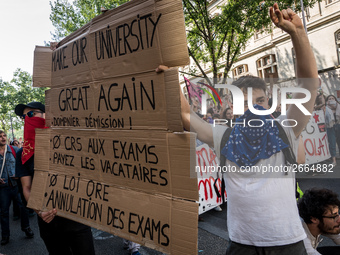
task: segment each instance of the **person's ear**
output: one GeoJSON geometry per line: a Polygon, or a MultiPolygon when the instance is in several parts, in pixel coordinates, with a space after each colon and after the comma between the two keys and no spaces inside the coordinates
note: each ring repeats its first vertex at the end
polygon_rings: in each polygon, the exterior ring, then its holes
{"type": "Polygon", "coordinates": [[[311,217],[310,219],[312,223],[317,224],[321,223],[320,222],[320,220],[314,217],[311,217]]]}

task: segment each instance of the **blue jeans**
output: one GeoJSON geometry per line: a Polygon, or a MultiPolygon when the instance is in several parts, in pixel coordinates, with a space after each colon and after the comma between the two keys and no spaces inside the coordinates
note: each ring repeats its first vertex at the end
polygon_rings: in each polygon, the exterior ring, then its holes
{"type": "Polygon", "coordinates": [[[326,129],[327,133],[328,140],[330,153],[332,158],[336,156],[336,142],[335,129],[333,126],[332,128],[328,128],[326,129]]]}
{"type": "Polygon", "coordinates": [[[29,227],[29,221],[28,210],[23,204],[18,191],[18,187],[17,186],[11,187],[12,186],[7,186],[5,187],[1,187],[0,190],[0,214],[1,222],[2,238],[11,236],[10,235],[9,220],[9,208],[12,200],[19,205],[21,214],[21,229],[24,230],[29,227]]]}

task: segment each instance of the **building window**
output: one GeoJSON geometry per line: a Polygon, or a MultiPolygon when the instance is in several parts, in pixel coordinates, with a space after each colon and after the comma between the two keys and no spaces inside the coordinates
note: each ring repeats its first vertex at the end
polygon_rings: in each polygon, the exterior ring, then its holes
{"type": "Polygon", "coordinates": [[[248,65],[246,64],[242,64],[244,65],[240,65],[234,68],[232,72],[233,72],[233,77],[236,79],[247,74],[248,72],[248,65]]]}
{"type": "Polygon", "coordinates": [[[263,57],[256,61],[256,64],[258,72],[258,76],[261,78],[278,78],[277,65],[275,54],[270,54],[272,55],[267,55],[263,57]]]}
{"type": "Polygon", "coordinates": [[[340,64],[340,30],[339,30],[335,32],[335,40],[337,53],[338,59],[338,64],[340,64]]]}
{"type": "Polygon", "coordinates": [[[338,0],[325,0],[326,4],[326,6],[333,3],[340,1],[338,0]]]}

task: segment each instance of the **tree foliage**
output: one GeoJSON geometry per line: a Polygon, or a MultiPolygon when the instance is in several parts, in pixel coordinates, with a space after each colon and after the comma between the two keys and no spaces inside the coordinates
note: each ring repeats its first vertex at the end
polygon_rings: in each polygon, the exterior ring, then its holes
{"type": "Polygon", "coordinates": [[[110,9],[114,8],[130,0],[75,0],[71,5],[68,0],[55,0],[54,2],[50,1],[51,10],[50,19],[52,23],[56,30],[54,34],[52,34],[54,40],[58,41],[63,38],[80,28],[87,23],[97,15],[101,14],[101,8],[110,9]]]}
{"type": "Polygon", "coordinates": [[[11,128],[11,119],[12,117],[13,128],[18,129],[22,128],[23,122],[14,114],[14,109],[16,105],[22,103],[26,103],[34,101],[45,102],[45,92],[46,88],[32,88],[32,77],[28,72],[17,69],[14,73],[13,78],[11,82],[7,82],[0,79],[0,129],[1,129],[8,133],[11,128]]]}
{"type": "MultiPolygon", "coordinates": [[[[268,8],[276,2],[275,0],[210,0],[182,0],[183,4],[187,33],[189,54],[195,62],[197,67],[189,72],[194,75],[200,73],[210,82],[207,77],[207,72],[212,72],[215,79],[222,68],[223,71],[223,78],[227,78],[228,73],[248,41],[254,34],[256,30],[271,29],[271,23],[268,12],[268,8]],[[220,14],[216,15],[211,14],[211,5],[217,3],[220,14]],[[203,64],[210,66],[210,70],[206,71],[203,64]]],[[[128,1],[129,0],[76,0],[71,4],[66,0],[54,0],[54,3],[50,2],[52,12],[50,18],[56,29],[54,39],[59,40],[80,28],[97,15],[101,14],[101,7],[108,9],[114,8],[128,1]]],[[[290,6],[296,10],[300,10],[300,0],[281,0],[279,3],[280,8],[286,8],[290,6]]],[[[303,0],[305,8],[311,7],[317,2],[322,0],[303,0]]]]}
{"type": "MultiPolygon", "coordinates": [[[[268,0],[238,0],[218,1],[225,4],[218,7],[220,14],[216,15],[211,15],[211,7],[210,3],[217,2],[206,0],[183,0],[185,18],[187,31],[189,56],[191,56],[200,72],[207,80],[211,84],[207,76],[207,72],[212,72],[213,78],[217,78],[221,68],[223,71],[223,79],[227,78],[228,73],[240,54],[242,49],[254,34],[256,30],[271,29],[271,22],[268,11],[268,8],[273,5],[276,1],[268,0]],[[210,66],[210,70],[206,71],[203,64],[210,66]]],[[[281,0],[279,4],[280,9],[290,7],[296,11],[300,9],[300,1],[288,0],[281,0]],[[299,2],[295,6],[294,2],[299,2]]],[[[304,0],[304,7],[312,7],[318,0],[304,0]]],[[[191,74],[197,74],[197,70],[191,70],[191,74]]]]}

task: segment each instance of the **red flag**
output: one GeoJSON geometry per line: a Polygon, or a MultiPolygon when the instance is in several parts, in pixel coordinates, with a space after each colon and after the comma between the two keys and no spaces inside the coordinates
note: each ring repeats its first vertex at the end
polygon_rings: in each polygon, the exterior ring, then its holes
{"type": "Polygon", "coordinates": [[[28,115],[25,119],[24,130],[24,140],[22,156],[22,164],[23,164],[29,159],[33,156],[34,152],[35,144],[35,129],[38,128],[44,129],[49,127],[45,127],[45,120],[44,118],[36,117],[28,117],[28,115]]]}

